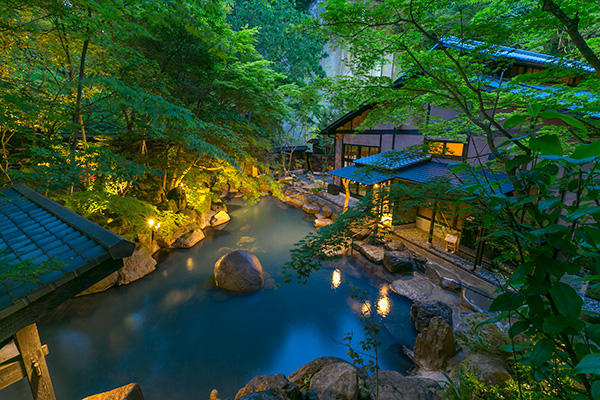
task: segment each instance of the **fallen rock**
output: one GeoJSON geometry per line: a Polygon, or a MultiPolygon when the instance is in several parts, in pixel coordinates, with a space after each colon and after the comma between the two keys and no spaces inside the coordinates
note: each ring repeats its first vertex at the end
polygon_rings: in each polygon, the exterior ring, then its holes
{"type": "Polygon", "coordinates": [[[423,271],[426,276],[436,284],[440,285],[441,279],[441,274],[440,276],[438,265],[430,261],[427,261],[423,266],[424,271],[423,271]]]}
{"type": "Polygon", "coordinates": [[[239,400],[243,399],[244,400],[290,400],[286,396],[276,392],[272,390],[268,390],[266,391],[260,391],[249,394],[238,399],[239,400]]]}
{"type": "Polygon", "coordinates": [[[461,282],[451,278],[446,277],[442,277],[440,281],[440,286],[444,289],[455,292],[459,292],[463,289],[463,284],[461,282]]]}
{"type": "Polygon", "coordinates": [[[347,361],[336,357],[320,357],[304,365],[298,369],[288,376],[289,381],[296,384],[302,391],[307,391],[309,388],[310,379],[318,372],[323,368],[328,365],[338,363],[343,363],[347,361]]]}
{"type": "Polygon", "coordinates": [[[297,208],[302,208],[302,201],[301,201],[297,198],[295,196],[284,194],[283,196],[283,200],[287,203],[297,208]]]}
{"type": "Polygon", "coordinates": [[[438,316],[434,316],[429,322],[426,328],[418,334],[414,348],[414,358],[417,363],[424,368],[432,370],[437,370],[443,368],[447,360],[457,353],[452,329],[446,320],[438,316]]]}
{"type": "Polygon", "coordinates": [[[227,212],[222,210],[218,212],[217,212],[211,220],[211,226],[218,226],[223,224],[229,222],[231,218],[227,212]]]}
{"type": "Polygon", "coordinates": [[[210,226],[212,218],[216,215],[216,211],[210,210],[205,213],[204,213],[200,216],[198,221],[199,223],[199,229],[205,229],[205,228],[210,226]]]}
{"type": "Polygon", "coordinates": [[[333,223],[333,222],[331,219],[327,218],[319,218],[314,221],[314,226],[317,228],[327,226],[333,223]]]}
{"type": "Polygon", "coordinates": [[[384,251],[383,264],[388,271],[394,273],[404,273],[413,271],[413,263],[412,258],[409,252],[403,251],[393,251],[387,250],[384,251]]]}
{"type": "Polygon", "coordinates": [[[116,271],[111,274],[103,279],[84,291],[83,291],[76,296],[81,296],[93,294],[102,292],[107,290],[112,287],[117,285],[119,282],[119,271],[116,271]]]}
{"type": "Polygon", "coordinates": [[[301,395],[297,385],[291,382],[282,374],[270,375],[256,376],[236,393],[235,400],[236,400],[252,393],[270,390],[278,394],[282,394],[285,397],[300,397],[301,395]]]}
{"type": "Polygon", "coordinates": [[[127,385],[107,392],[106,392],[86,397],[82,400],[143,400],[144,398],[140,386],[136,383],[131,383],[127,385]]]}
{"type": "Polygon", "coordinates": [[[470,287],[463,287],[461,294],[461,305],[473,311],[478,312],[486,312],[489,308],[493,300],[486,294],[484,294],[470,287]]]}
{"type": "Polygon", "coordinates": [[[119,271],[119,285],[126,285],[143,277],[154,271],[157,263],[146,248],[141,246],[136,248],[131,256],[123,259],[123,266],[119,271]]]}
{"type": "Polygon", "coordinates": [[[481,380],[489,384],[496,386],[503,386],[511,377],[506,368],[504,362],[501,358],[489,354],[477,353],[469,353],[464,360],[459,363],[452,371],[452,375],[457,376],[459,372],[462,373],[468,371],[472,373],[481,380]]]}
{"type": "Polygon", "coordinates": [[[338,399],[353,400],[357,399],[358,389],[358,375],[357,368],[346,362],[328,364],[312,376],[309,387],[311,391],[315,392],[320,400],[336,400],[338,399]]]}
{"type": "Polygon", "coordinates": [[[320,207],[317,205],[310,203],[306,203],[306,202],[302,204],[302,210],[307,213],[310,214],[316,214],[320,212],[320,207]]]}
{"type": "Polygon", "coordinates": [[[398,275],[400,278],[393,281],[390,286],[393,292],[414,302],[432,302],[439,301],[453,307],[460,305],[460,296],[456,293],[444,290],[440,287],[431,282],[428,278],[417,272],[413,272],[412,274],[398,275]]]}
{"type": "Polygon", "coordinates": [[[204,232],[200,229],[195,229],[180,237],[174,242],[174,247],[179,248],[190,248],[205,238],[204,232]]]}
{"type": "Polygon", "coordinates": [[[217,287],[227,290],[245,293],[255,291],[261,289],[264,285],[264,274],[262,266],[258,258],[252,253],[242,250],[236,250],[221,257],[215,264],[214,271],[215,283],[217,287]]]}
{"type": "Polygon", "coordinates": [[[384,247],[386,250],[395,251],[402,251],[406,250],[406,246],[402,241],[398,240],[392,240],[385,243],[384,247]]]}
{"type": "Polygon", "coordinates": [[[361,241],[355,241],[353,244],[354,247],[370,261],[378,264],[382,264],[384,256],[384,251],[382,247],[377,246],[361,241]]]}
{"type": "Polygon", "coordinates": [[[441,400],[441,387],[437,382],[431,379],[403,376],[398,371],[380,370],[378,376],[379,400],[441,400]]]}
{"type": "Polygon", "coordinates": [[[448,305],[438,301],[439,302],[432,302],[428,303],[422,302],[415,302],[411,305],[410,314],[416,329],[419,332],[423,331],[428,325],[431,319],[435,317],[440,317],[446,321],[451,328],[453,325],[452,310],[448,305]]]}
{"type": "Polygon", "coordinates": [[[329,206],[325,205],[321,208],[321,213],[322,213],[324,217],[328,218],[332,216],[333,212],[333,211],[329,206]]]}

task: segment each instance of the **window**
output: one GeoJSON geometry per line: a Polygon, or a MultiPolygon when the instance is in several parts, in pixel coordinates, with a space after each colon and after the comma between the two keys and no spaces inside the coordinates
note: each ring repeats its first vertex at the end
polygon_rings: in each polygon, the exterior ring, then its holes
{"type": "Polygon", "coordinates": [[[464,150],[465,144],[460,142],[434,141],[427,141],[426,143],[428,146],[427,153],[444,157],[453,158],[462,158],[464,150]]]}
{"type": "Polygon", "coordinates": [[[359,198],[364,196],[369,192],[372,190],[372,186],[365,185],[357,182],[350,181],[349,184],[349,191],[352,197],[359,198]]]}
{"type": "Polygon", "coordinates": [[[375,146],[371,146],[355,145],[344,144],[342,158],[344,167],[347,166],[352,165],[355,160],[379,153],[379,147],[375,146]]]}

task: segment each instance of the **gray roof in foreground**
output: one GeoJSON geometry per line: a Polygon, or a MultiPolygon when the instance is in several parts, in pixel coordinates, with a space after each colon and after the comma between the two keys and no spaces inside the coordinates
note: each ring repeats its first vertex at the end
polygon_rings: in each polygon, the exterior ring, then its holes
{"type": "MultiPolygon", "coordinates": [[[[49,272],[33,274],[33,280],[22,281],[12,278],[0,282],[0,326],[5,323],[4,319],[37,302],[56,291],[87,274],[88,279],[83,286],[95,283],[88,273],[97,266],[108,261],[115,261],[131,255],[134,249],[134,244],[91,222],[21,184],[16,184],[0,191],[0,268],[9,270],[23,263],[33,266],[42,265],[52,260],[58,262],[59,268],[49,272]]],[[[64,300],[77,294],[61,290],[64,300]]],[[[1,330],[0,341],[5,337],[4,326],[1,330]]],[[[44,309],[38,305],[35,315],[44,309]]],[[[72,285],[75,290],[79,290],[78,285],[72,285]]],[[[103,279],[101,273],[97,280],[103,279]]]]}

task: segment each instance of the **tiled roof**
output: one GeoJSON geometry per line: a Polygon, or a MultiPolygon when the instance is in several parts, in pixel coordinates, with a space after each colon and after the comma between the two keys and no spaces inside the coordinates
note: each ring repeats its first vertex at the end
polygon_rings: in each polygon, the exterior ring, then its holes
{"type": "MultiPolygon", "coordinates": [[[[561,94],[566,93],[563,88],[544,85],[540,84],[536,85],[520,83],[516,83],[511,81],[501,80],[485,76],[480,76],[481,81],[486,84],[489,90],[498,90],[498,88],[521,96],[542,100],[552,98],[559,98],[561,94]]],[[[568,92],[570,98],[566,96],[566,100],[559,101],[559,107],[564,110],[571,111],[586,115],[593,118],[600,118],[600,105],[598,96],[589,91],[575,89],[568,92]],[[583,109],[582,103],[585,103],[589,110],[583,109]],[[593,111],[594,108],[599,111],[593,111]]]]}
{"type": "Polygon", "coordinates": [[[426,156],[407,152],[390,150],[390,151],[383,152],[359,159],[354,161],[355,164],[360,165],[369,166],[382,169],[391,170],[396,170],[418,164],[426,161],[430,159],[430,156],[426,156]]]}
{"type": "Polygon", "coordinates": [[[447,164],[431,161],[424,163],[397,172],[394,177],[419,183],[424,183],[434,178],[445,177],[450,177],[451,173],[447,164]]]}
{"type": "Polygon", "coordinates": [[[383,171],[365,167],[359,167],[355,165],[352,165],[334,170],[327,172],[331,175],[366,185],[374,185],[394,178],[395,174],[393,171],[383,171]]]}
{"type": "MultiPolygon", "coordinates": [[[[394,170],[388,169],[378,169],[368,165],[353,165],[338,169],[329,172],[329,174],[363,184],[368,185],[373,185],[393,179],[400,179],[418,183],[425,183],[435,178],[448,177],[453,184],[466,183],[480,183],[497,182],[502,192],[507,193],[511,192],[513,188],[506,175],[488,170],[478,170],[474,172],[464,171],[457,174],[452,174],[448,164],[431,161],[427,158],[419,157],[415,155],[411,157],[409,154],[404,153],[407,156],[406,160],[421,160],[416,162],[402,164],[394,170]]],[[[374,156],[390,153],[403,153],[398,151],[391,151],[384,153],[380,153],[374,156]]],[[[374,157],[373,155],[360,160],[374,157]]]]}
{"type": "Polygon", "coordinates": [[[461,50],[476,51],[491,57],[498,57],[510,59],[531,64],[542,66],[556,66],[579,69],[591,73],[595,72],[594,68],[590,65],[582,62],[543,54],[499,45],[491,45],[480,41],[472,40],[465,40],[455,37],[442,37],[440,41],[444,47],[461,50]]]}
{"type": "Polygon", "coordinates": [[[134,248],[134,244],[93,223],[39,194],[20,184],[16,184],[0,191],[0,268],[7,269],[26,263],[33,266],[40,265],[48,261],[57,261],[59,268],[49,272],[32,273],[33,281],[22,282],[18,279],[8,279],[0,282],[0,325],[4,324],[4,319],[25,308],[64,285],[73,281],[103,262],[113,260],[119,260],[132,254],[134,248]]]}

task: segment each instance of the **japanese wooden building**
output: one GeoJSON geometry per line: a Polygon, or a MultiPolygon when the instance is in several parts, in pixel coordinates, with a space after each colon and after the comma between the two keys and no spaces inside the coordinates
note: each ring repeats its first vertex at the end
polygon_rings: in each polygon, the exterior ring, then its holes
{"type": "MultiPolygon", "coordinates": [[[[408,119],[403,125],[383,122],[373,128],[363,128],[362,124],[370,112],[379,104],[367,104],[347,113],[322,130],[320,134],[333,136],[335,141],[335,169],[329,172],[333,177],[334,185],[341,186],[343,180],[348,185],[351,196],[362,197],[376,185],[387,184],[400,181],[421,184],[434,178],[452,175],[447,166],[453,162],[465,162],[472,165],[480,165],[493,158],[486,137],[465,132],[464,139],[459,140],[423,134],[418,124],[408,119]],[[418,153],[410,154],[415,148],[419,148],[418,153]]],[[[480,78],[486,82],[490,91],[497,90],[501,84],[521,74],[535,72],[550,68],[568,68],[575,72],[573,77],[559,83],[576,86],[586,75],[595,72],[592,67],[584,63],[503,46],[487,46],[480,42],[449,37],[440,40],[440,44],[431,51],[444,47],[466,52],[478,51],[490,62],[490,76],[480,78]]],[[[442,235],[450,232],[460,237],[463,229],[460,219],[453,215],[438,215],[437,222],[434,217],[435,212],[430,205],[424,204],[416,209],[412,221],[417,228],[442,235]]],[[[449,122],[458,115],[458,111],[438,108],[434,103],[423,109],[423,121],[433,117],[449,122]]],[[[552,85],[531,87],[518,84],[515,89],[508,89],[518,94],[523,90],[533,91],[542,97],[552,95],[552,85]]],[[[393,88],[401,88],[410,78],[409,74],[405,74],[394,82],[393,88]]],[[[512,186],[504,183],[500,188],[505,193],[510,193],[512,186]]],[[[394,215],[390,218],[395,224],[400,222],[398,216],[394,215]]],[[[501,141],[506,138],[497,137],[493,140],[501,141]]],[[[475,242],[475,237],[464,242],[475,242]]],[[[587,93],[582,91],[580,96],[585,97],[587,93]]],[[[471,254],[476,250],[467,249],[471,254]]]]}

